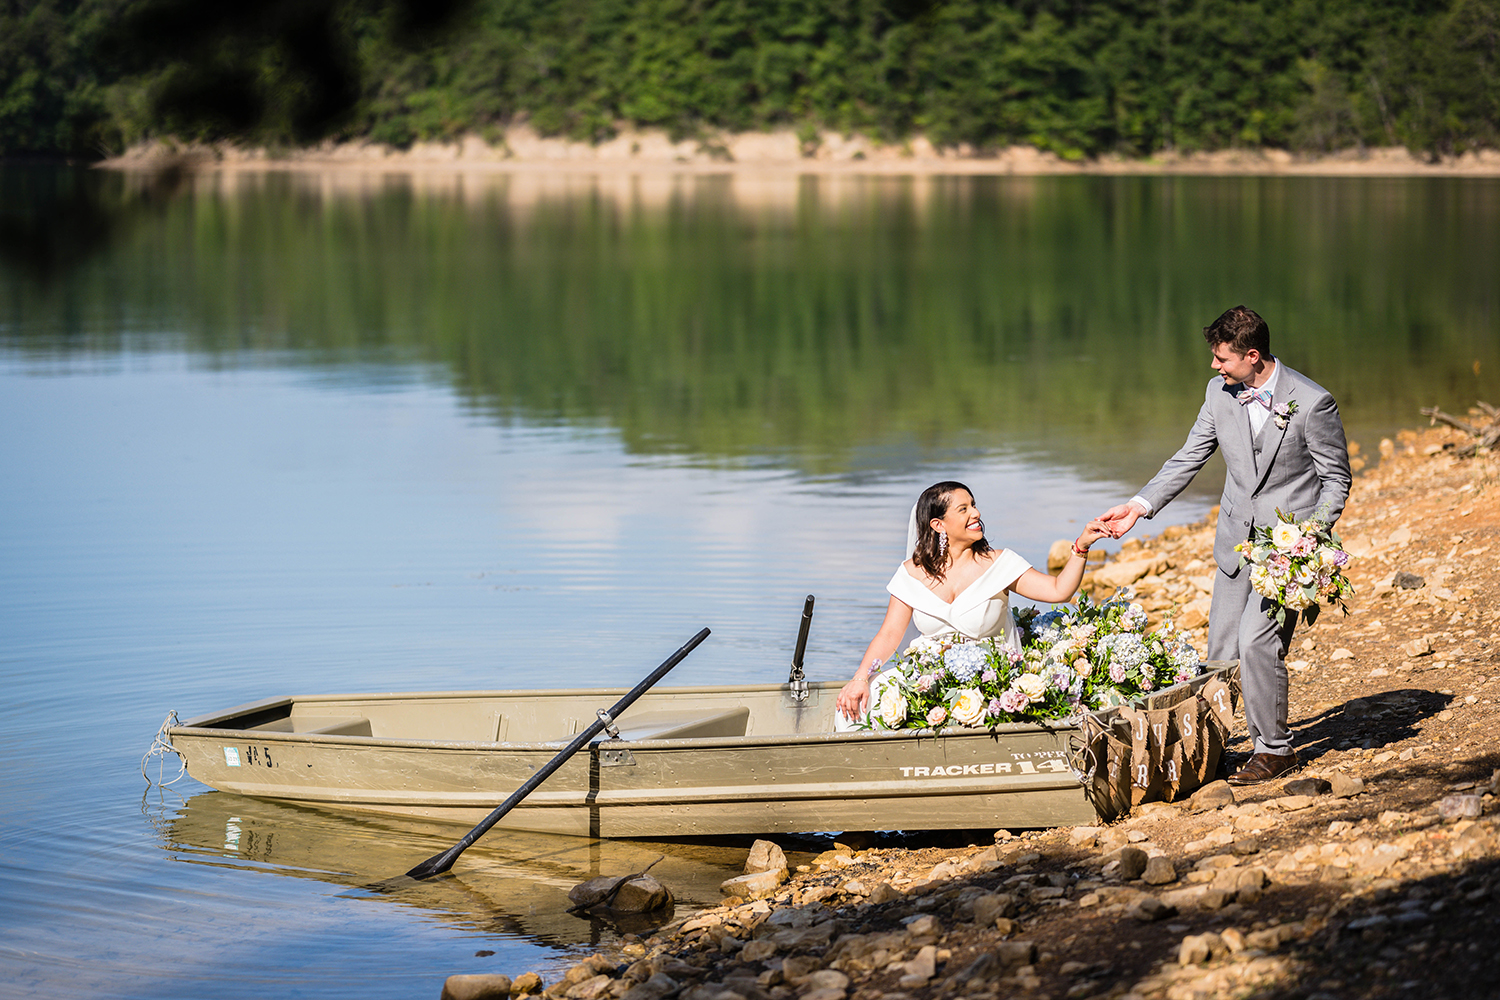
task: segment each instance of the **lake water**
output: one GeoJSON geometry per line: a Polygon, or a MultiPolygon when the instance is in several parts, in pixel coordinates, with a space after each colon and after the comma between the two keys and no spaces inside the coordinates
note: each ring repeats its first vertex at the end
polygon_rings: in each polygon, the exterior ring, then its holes
{"type": "MultiPolygon", "coordinates": [[[[5,168],[0,182],[0,788],[0,996],[435,997],[450,972],[548,970],[611,930],[561,914],[566,888],[594,871],[625,872],[665,852],[660,871],[689,907],[712,900],[740,844],[612,844],[493,833],[461,860],[457,877],[393,898],[360,888],[439,851],[463,831],[337,816],[210,792],[189,780],[148,792],[139,761],[169,709],[184,717],[283,693],[629,685],[705,624],[715,633],[668,682],[719,683],[784,678],[804,594],[818,595],[807,670],[815,680],[846,677],[879,621],[915,494],[940,477],[972,484],[994,538],[1040,563],[1050,542],[1133,493],[1183,438],[1210,374],[1199,329],[1239,301],[1267,316],[1279,355],[1332,390],[1365,453],[1432,403],[1452,411],[1500,395],[1500,184],[1494,181],[1217,178],[313,178],[277,175],[155,183],[60,170],[5,168]]],[[[1150,527],[1198,519],[1217,498],[1213,470],[1150,527]]]]}

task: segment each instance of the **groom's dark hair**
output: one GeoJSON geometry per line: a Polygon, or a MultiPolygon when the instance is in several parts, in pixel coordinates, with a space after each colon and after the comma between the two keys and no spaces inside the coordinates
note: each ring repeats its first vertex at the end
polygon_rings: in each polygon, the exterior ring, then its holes
{"type": "MultiPolygon", "coordinates": [[[[919,497],[916,510],[917,540],[912,560],[932,578],[939,581],[944,580],[948,555],[938,545],[938,535],[929,523],[935,518],[940,520],[947,514],[952,494],[957,490],[963,490],[973,496],[973,491],[963,484],[955,481],[944,481],[929,487],[919,497]]],[[[991,552],[993,547],[982,537],[970,548],[975,556],[991,552]]]]}
{"type": "Polygon", "coordinates": [[[1203,330],[1203,335],[1210,347],[1225,343],[1236,353],[1242,356],[1254,349],[1264,358],[1271,357],[1269,328],[1264,319],[1247,307],[1240,305],[1225,311],[1211,324],[1203,330]]]}

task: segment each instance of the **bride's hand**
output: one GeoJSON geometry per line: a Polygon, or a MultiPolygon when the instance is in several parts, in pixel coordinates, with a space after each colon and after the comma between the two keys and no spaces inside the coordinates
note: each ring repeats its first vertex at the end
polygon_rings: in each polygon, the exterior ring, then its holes
{"type": "Polygon", "coordinates": [[[1101,538],[1114,538],[1113,532],[1110,527],[1102,521],[1096,519],[1088,523],[1084,531],[1078,538],[1076,543],[1077,547],[1085,549],[1101,538]]]}
{"type": "Polygon", "coordinates": [[[870,689],[870,682],[862,667],[848,683],[841,689],[836,704],[837,711],[851,722],[857,721],[864,716],[869,701],[870,689]]]}

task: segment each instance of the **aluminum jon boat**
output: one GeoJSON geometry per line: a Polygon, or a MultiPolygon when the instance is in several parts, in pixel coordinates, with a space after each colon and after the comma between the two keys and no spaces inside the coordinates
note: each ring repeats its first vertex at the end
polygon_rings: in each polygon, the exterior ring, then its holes
{"type": "MultiPolygon", "coordinates": [[[[501,828],[611,838],[866,830],[1033,828],[1093,822],[1099,817],[1073,765],[1078,727],[1062,723],[1013,723],[989,729],[832,733],[838,682],[806,683],[796,676],[784,684],[662,688],[648,691],[616,720],[619,734],[591,741],[503,818],[501,828]]],[[[189,775],[214,788],[252,797],[474,825],[553,757],[622,692],[622,688],[525,691],[326,695],[268,699],[164,727],[164,737],[183,758],[189,775]]]]}

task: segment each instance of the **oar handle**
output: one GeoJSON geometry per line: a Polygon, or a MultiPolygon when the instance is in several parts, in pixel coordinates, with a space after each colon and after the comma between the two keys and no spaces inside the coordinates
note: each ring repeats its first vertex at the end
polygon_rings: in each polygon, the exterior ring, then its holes
{"type": "MultiPolygon", "coordinates": [[[[460,855],[488,831],[519,802],[557,770],[609,724],[601,716],[586,727],[558,754],[539,769],[500,805],[449,850],[420,864],[406,874],[413,878],[426,878],[449,870],[460,855]]],[[[648,676],[622,697],[607,713],[611,719],[617,718],[634,702],[679,663],[710,635],[710,629],[704,628],[663,662],[648,676]]]]}
{"type": "Polygon", "coordinates": [[[793,669],[800,672],[802,667],[812,619],[815,597],[810,594],[806,599],[802,616],[792,664],[793,669]]]}

